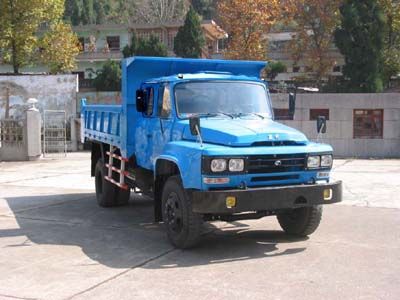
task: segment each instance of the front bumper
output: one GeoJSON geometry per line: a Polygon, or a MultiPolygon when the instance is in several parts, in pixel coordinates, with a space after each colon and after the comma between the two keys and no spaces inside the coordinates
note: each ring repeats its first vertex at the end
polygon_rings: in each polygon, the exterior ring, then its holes
{"type": "Polygon", "coordinates": [[[192,206],[194,212],[204,214],[228,214],[252,211],[272,211],[297,208],[323,204],[330,204],[342,201],[342,182],[338,181],[333,183],[306,185],[284,186],[275,187],[257,188],[242,190],[195,191],[192,196],[193,201],[192,206]],[[226,202],[227,197],[236,197],[236,206],[228,208],[226,202]],[[332,190],[331,196],[329,200],[324,200],[324,192],[327,188],[332,190]]]}

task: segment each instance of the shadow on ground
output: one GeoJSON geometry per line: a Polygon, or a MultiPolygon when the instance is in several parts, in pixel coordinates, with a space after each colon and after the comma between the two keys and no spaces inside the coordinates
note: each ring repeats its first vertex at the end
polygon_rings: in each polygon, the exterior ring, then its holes
{"type": "Polygon", "coordinates": [[[153,204],[151,200],[138,196],[132,196],[129,206],[105,209],[97,206],[94,194],[87,194],[76,194],[45,196],[37,196],[6,198],[9,206],[17,221],[17,225],[9,226],[5,229],[0,229],[0,238],[21,237],[14,243],[7,243],[6,247],[27,247],[37,244],[78,246],[90,259],[113,268],[131,268],[139,266],[147,268],[168,268],[185,267],[255,259],[263,257],[269,257],[294,254],[304,251],[304,247],[291,247],[286,246],[284,251],[279,251],[278,243],[295,243],[303,240],[289,237],[281,231],[261,230],[254,230],[247,224],[240,222],[224,223],[224,225],[208,224],[204,225],[204,234],[198,247],[186,251],[174,250],[167,240],[162,224],[153,223],[153,204]],[[180,252],[179,255],[168,255],[171,251],[180,252]],[[29,207],[20,206],[28,202],[33,204],[29,207]],[[162,256],[162,260],[154,260],[162,256]]]}

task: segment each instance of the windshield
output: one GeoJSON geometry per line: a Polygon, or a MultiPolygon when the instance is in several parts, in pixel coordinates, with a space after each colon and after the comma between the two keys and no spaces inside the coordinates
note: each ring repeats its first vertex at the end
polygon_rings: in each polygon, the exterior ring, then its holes
{"type": "Polygon", "coordinates": [[[252,116],[264,118],[271,118],[272,116],[267,96],[267,92],[263,85],[255,83],[243,82],[222,82],[215,81],[211,82],[193,82],[177,84],[175,87],[175,94],[178,116],[185,118],[195,115],[215,116],[217,115],[233,117],[248,116],[252,116]]]}

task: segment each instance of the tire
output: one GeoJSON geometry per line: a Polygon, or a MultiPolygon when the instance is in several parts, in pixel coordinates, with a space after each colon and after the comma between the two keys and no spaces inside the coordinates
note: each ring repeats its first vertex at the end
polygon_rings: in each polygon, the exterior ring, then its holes
{"type": "Polygon", "coordinates": [[[121,189],[104,178],[107,172],[107,169],[104,164],[102,160],[98,160],[96,164],[95,171],[95,179],[96,197],[98,205],[102,207],[111,207],[123,205],[127,204],[129,200],[130,194],[130,190],[125,190],[121,189]]]}
{"type": "Polygon", "coordinates": [[[303,237],[305,237],[313,233],[318,227],[320,223],[322,216],[322,205],[317,205],[315,206],[299,208],[277,214],[277,218],[280,225],[283,230],[288,234],[303,237]]]}
{"type": "Polygon", "coordinates": [[[117,199],[117,205],[119,206],[123,206],[128,204],[130,197],[130,189],[126,190],[122,189],[117,187],[117,194],[118,192],[117,199]]]}
{"type": "Polygon", "coordinates": [[[203,221],[203,216],[199,214],[193,213],[191,199],[183,188],[181,180],[179,176],[173,176],[168,178],[164,186],[162,194],[162,212],[164,224],[167,232],[167,235],[171,243],[176,247],[182,249],[186,249],[195,246],[199,240],[203,221]]]}

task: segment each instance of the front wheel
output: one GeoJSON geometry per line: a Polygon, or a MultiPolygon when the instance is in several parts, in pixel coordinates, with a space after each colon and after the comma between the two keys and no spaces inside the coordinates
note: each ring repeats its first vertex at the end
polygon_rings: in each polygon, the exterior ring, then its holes
{"type": "Polygon", "coordinates": [[[162,209],[163,219],[167,232],[168,237],[170,241],[175,247],[183,249],[193,247],[198,241],[200,237],[201,228],[203,220],[202,215],[193,213],[192,208],[191,199],[184,189],[181,180],[179,176],[171,176],[165,183],[162,194],[162,209]]]}
{"type": "Polygon", "coordinates": [[[287,233],[293,235],[304,237],[309,235],[313,233],[318,227],[320,223],[322,216],[322,205],[315,205],[317,206],[305,207],[299,208],[288,211],[282,212],[277,214],[277,218],[280,225],[283,230],[287,233]]]}

